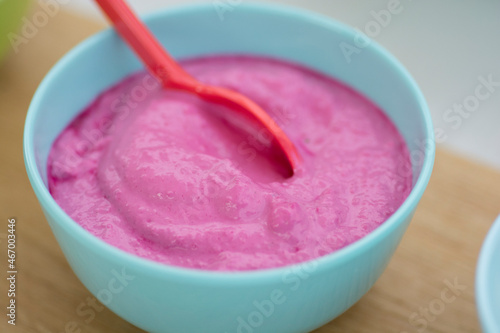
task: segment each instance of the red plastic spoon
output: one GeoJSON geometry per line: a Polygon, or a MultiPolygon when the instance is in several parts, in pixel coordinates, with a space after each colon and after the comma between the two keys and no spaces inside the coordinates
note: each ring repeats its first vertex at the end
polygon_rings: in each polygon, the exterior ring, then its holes
{"type": "Polygon", "coordinates": [[[275,145],[283,152],[290,167],[291,175],[297,170],[301,160],[296,148],[283,131],[269,115],[252,100],[236,92],[223,88],[206,85],[198,81],[186,72],[182,68],[164,49],[148,29],[137,17],[123,0],[95,0],[113,23],[118,32],[142,60],[152,74],[162,83],[165,88],[181,90],[195,94],[204,100],[224,106],[257,122],[263,129],[267,131],[274,140],[275,145]]]}

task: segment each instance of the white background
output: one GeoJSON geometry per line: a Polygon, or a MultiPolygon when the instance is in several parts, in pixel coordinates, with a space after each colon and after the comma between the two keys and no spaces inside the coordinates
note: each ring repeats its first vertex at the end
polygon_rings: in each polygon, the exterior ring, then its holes
{"type": "MultiPolygon", "coordinates": [[[[474,159],[500,169],[500,85],[467,117],[459,116],[461,123],[447,121],[443,118],[447,109],[452,108],[454,104],[462,104],[469,96],[474,95],[479,76],[487,77],[493,74],[493,80],[500,83],[500,1],[474,0],[400,0],[402,11],[398,14],[392,16],[391,20],[373,39],[384,46],[398,58],[408,69],[421,87],[430,107],[435,127],[443,130],[447,137],[441,145],[474,159]]],[[[377,12],[386,8],[391,0],[354,1],[330,0],[268,0],[267,2],[289,4],[324,14],[355,27],[364,32],[374,19],[372,11],[377,12]]],[[[195,2],[187,0],[128,0],[137,13],[143,14],[176,5],[195,2]]],[[[92,0],[72,0],[68,7],[83,14],[100,20],[104,19],[92,0]]],[[[226,4],[243,2],[246,0],[219,0],[226,4]]],[[[454,112],[451,116],[458,116],[454,112]]],[[[238,9],[236,4],[233,10],[238,9]]]]}

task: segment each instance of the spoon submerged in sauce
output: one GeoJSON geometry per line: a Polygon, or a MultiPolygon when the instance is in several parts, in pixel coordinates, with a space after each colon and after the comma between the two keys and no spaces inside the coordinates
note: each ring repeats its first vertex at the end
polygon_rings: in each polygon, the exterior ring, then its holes
{"type": "Polygon", "coordinates": [[[299,167],[301,159],[295,146],[274,120],[260,107],[250,99],[239,93],[225,88],[207,85],[198,81],[186,72],[167,52],[144,24],[138,18],[123,0],[95,0],[104,12],[113,23],[116,30],[135,52],[149,70],[151,74],[159,80],[166,89],[180,90],[194,94],[206,101],[223,106],[252,122],[256,123],[259,128],[260,137],[270,137],[270,142],[281,151],[289,168],[289,176],[293,175],[299,167]]]}

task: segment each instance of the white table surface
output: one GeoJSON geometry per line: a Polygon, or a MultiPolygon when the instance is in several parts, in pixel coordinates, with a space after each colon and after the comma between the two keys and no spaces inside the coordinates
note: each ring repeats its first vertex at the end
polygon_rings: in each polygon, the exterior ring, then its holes
{"type": "MultiPolygon", "coordinates": [[[[446,138],[439,144],[468,157],[490,165],[500,169],[500,1],[496,0],[400,0],[401,12],[392,16],[391,20],[373,39],[384,46],[404,64],[419,84],[430,106],[435,128],[440,129],[446,138]],[[487,79],[489,75],[498,84],[488,96],[479,101],[479,106],[472,105],[461,114],[453,110],[454,104],[472,103],[479,76],[487,79]]],[[[287,4],[297,6],[327,15],[364,31],[367,24],[374,19],[372,12],[386,9],[392,0],[353,1],[331,0],[268,0],[264,2],[287,4]]],[[[150,12],[170,6],[195,2],[187,0],[128,0],[134,9],[141,14],[150,12]]],[[[65,7],[98,19],[104,19],[92,0],[71,0],[65,7]]],[[[219,0],[220,2],[229,4],[247,0],[219,0]]],[[[485,94],[486,90],[482,88],[479,92],[485,94]]],[[[216,1],[208,0],[211,4],[216,1]]]]}

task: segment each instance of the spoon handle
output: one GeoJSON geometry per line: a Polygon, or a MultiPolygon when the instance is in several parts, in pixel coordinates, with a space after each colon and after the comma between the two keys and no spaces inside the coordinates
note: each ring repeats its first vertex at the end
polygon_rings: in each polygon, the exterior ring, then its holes
{"type": "Polygon", "coordinates": [[[248,98],[236,92],[224,88],[205,85],[188,74],[165,50],[149,30],[138,18],[125,2],[124,0],[95,0],[100,7],[113,23],[117,31],[143,61],[153,75],[167,88],[182,90],[193,93],[207,101],[226,106],[235,112],[246,117],[260,125],[259,131],[253,131],[255,135],[269,137],[265,140],[269,144],[275,143],[288,163],[290,176],[294,174],[301,162],[300,156],[294,145],[287,136],[271,117],[260,107],[248,98]]]}
{"type": "Polygon", "coordinates": [[[174,59],[169,55],[150,31],[137,17],[124,0],[95,0],[102,10],[113,23],[117,31],[143,61],[146,65],[153,76],[155,76],[165,87],[185,90],[194,89],[200,84],[180,67],[174,59]]]}

